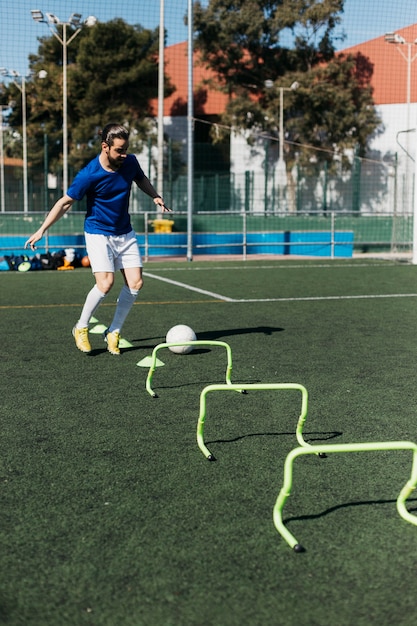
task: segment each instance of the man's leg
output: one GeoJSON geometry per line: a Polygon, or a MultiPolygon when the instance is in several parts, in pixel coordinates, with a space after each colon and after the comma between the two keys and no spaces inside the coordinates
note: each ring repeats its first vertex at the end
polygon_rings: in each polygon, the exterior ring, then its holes
{"type": "Polygon", "coordinates": [[[91,318],[100,304],[107,294],[102,292],[96,284],[90,291],[87,296],[79,319],[76,325],[76,328],[80,328],[87,327],[91,318]]]}
{"type": "Polygon", "coordinates": [[[91,353],[91,347],[88,336],[88,325],[90,319],[106,295],[98,288],[96,283],[87,296],[79,319],[72,331],[77,348],[84,353],[91,353]]]}
{"type": "Polygon", "coordinates": [[[108,345],[108,349],[111,353],[116,355],[120,354],[119,344],[121,329],[138,295],[140,289],[143,283],[142,274],[142,268],[128,268],[122,271],[125,280],[125,284],[122,288],[118,297],[116,310],[112,321],[106,334],[106,340],[108,345]]]}

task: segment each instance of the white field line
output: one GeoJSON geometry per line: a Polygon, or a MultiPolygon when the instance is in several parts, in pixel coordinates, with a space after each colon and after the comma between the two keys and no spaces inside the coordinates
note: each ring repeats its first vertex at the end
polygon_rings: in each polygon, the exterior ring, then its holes
{"type": "Polygon", "coordinates": [[[209,296],[223,301],[230,302],[234,302],[235,300],[226,296],[221,295],[214,292],[209,291],[194,287],[181,282],[175,281],[164,277],[158,276],[144,271],[144,275],[173,285],[181,287],[185,289],[209,296]]]}
{"type": "MultiPolygon", "coordinates": [[[[287,263],[271,265],[249,265],[227,266],[227,270],[242,270],[246,271],[251,270],[280,269],[290,270],[293,269],[305,269],[328,268],[336,269],[341,268],[352,268],[352,269],[365,267],[371,269],[371,268],[392,267],[398,265],[397,263],[387,261],[387,262],[375,264],[363,263],[347,263],[343,264],[329,263],[321,263],[306,265],[288,265],[287,263]]],[[[226,266],[210,266],[198,267],[191,265],[184,266],[182,265],[169,266],[171,267],[157,268],[152,269],[155,272],[190,272],[211,271],[215,270],[224,271],[226,266]]]]}
{"type": "Polygon", "coordinates": [[[300,301],[315,301],[338,300],[368,299],[393,298],[400,298],[417,297],[417,293],[412,293],[408,294],[374,294],[352,295],[330,296],[295,297],[271,298],[238,299],[230,300],[231,301],[240,303],[259,302],[277,302],[300,301]]]}
{"type": "Polygon", "coordinates": [[[192,291],[215,298],[216,299],[227,302],[245,303],[256,302],[277,302],[300,301],[315,301],[338,300],[365,299],[396,298],[417,297],[417,293],[411,294],[374,294],[352,295],[330,296],[293,297],[271,298],[234,299],[217,293],[205,290],[163,277],[146,272],[143,272],[145,276],[192,291]]]}

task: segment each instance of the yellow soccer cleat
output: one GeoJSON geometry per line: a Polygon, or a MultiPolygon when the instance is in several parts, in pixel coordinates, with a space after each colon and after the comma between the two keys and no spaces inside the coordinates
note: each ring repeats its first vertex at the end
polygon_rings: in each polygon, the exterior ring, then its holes
{"type": "Polygon", "coordinates": [[[107,329],[104,334],[104,339],[107,344],[107,349],[111,354],[116,355],[120,355],[119,340],[120,342],[120,333],[116,331],[110,332],[107,329]]]}
{"type": "Polygon", "coordinates": [[[79,350],[85,353],[91,353],[91,346],[88,337],[88,327],[82,328],[78,328],[74,327],[72,330],[72,334],[75,340],[76,345],[79,350]]]}

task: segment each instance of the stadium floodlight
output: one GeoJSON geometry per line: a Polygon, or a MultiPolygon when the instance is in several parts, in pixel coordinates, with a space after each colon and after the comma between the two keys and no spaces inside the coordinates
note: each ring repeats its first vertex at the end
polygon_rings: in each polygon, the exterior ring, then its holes
{"type": "Polygon", "coordinates": [[[405,39],[397,33],[393,32],[390,32],[386,33],[384,38],[387,43],[398,44],[405,44],[407,43],[405,39]]]}
{"type": "Polygon", "coordinates": [[[54,24],[59,24],[61,23],[58,17],[51,13],[46,12],[45,14],[49,23],[54,24]]]}
{"type": "Polygon", "coordinates": [[[41,10],[31,10],[31,14],[33,19],[38,22],[45,22],[44,16],[41,10]]]}
{"type": "Polygon", "coordinates": [[[77,28],[80,26],[81,16],[82,18],[81,14],[77,13],[72,13],[69,19],[69,24],[77,28]]]}
{"type": "Polygon", "coordinates": [[[84,25],[88,27],[92,27],[96,25],[97,21],[98,21],[96,17],[91,15],[92,16],[88,16],[84,22],[84,25]]]}
{"type": "Polygon", "coordinates": [[[46,20],[41,10],[31,10],[33,21],[46,23],[54,37],[61,43],[63,50],[63,192],[66,193],[68,186],[68,124],[67,101],[67,48],[70,43],[79,33],[84,24],[89,27],[93,26],[97,23],[97,19],[93,16],[89,16],[82,25],[81,20],[82,15],[79,13],[72,13],[67,22],[62,21],[55,15],[51,13],[45,13],[46,20]],[[67,27],[70,27],[71,31],[69,38],[67,34],[67,27]],[[58,30],[59,25],[62,29],[58,30]]]}

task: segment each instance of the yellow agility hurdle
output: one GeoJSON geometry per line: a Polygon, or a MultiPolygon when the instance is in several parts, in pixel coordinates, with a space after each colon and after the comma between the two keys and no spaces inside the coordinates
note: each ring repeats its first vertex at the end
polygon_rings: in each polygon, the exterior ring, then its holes
{"type": "Polygon", "coordinates": [[[309,454],[319,454],[340,453],[371,451],[402,450],[411,450],[413,454],[412,469],[410,478],[405,485],[398,496],[396,504],[399,515],[405,520],[417,526],[417,517],[411,514],[405,506],[405,502],[417,485],[417,445],[408,441],[392,441],[390,442],[380,442],[322,445],[312,445],[308,447],[298,447],[294,449],[287,455],[284,468],[284,476],[283,485],[276,501],[273,511],[273,518],[276,529],[295,552],[305,552],[304,548],[288,530],[283,523],[282,518],[282,510],[288,498],[291,494],[293,469],[293,463],[298,456],[309,454]]]}
{"type": "Polygon", "coordinates": [[[146,381],[146,389],[151,396],[155,398],[158,397],[151,387],[152,379],[156,368],[157,356],[158,351],[162,349],[169,348],[173,346],[190,346],[194,347],[199,346],[218,346],[226,348],[227,358],[227,364],[225,378],[226,384],[231,385],[232,361],[232,354],[230,346],[225,342],[213,340],[195,340],[193,341],[186,341],[163,343],[157,345],[153,350],[151,357],[151,362],[146,381]]]}
{"type": "Polygon", "coordinates": [[[299,416],[296,431],[296,438],[300,445],[310,447],[310,444],[305,442],[302,434],[303,428],[307,414],[308,404],[308,394],[307,390],[303,385],[295,383],[270,383],[262,384],[258,383],[242,384],[230,384],[219,384],[206,386],[201,393],[200,398],[200,409],[197,427],[197,442],[200,449],[209,461],[214,461],[215,457],[206,446],[204,442],[204,428],[206,413],[206,398],[208,393],[216,391],[238,391],[245,392],[251,390],[293,390],[300,391],[302,396],[302,401],[301,412],[299,416]]]}

